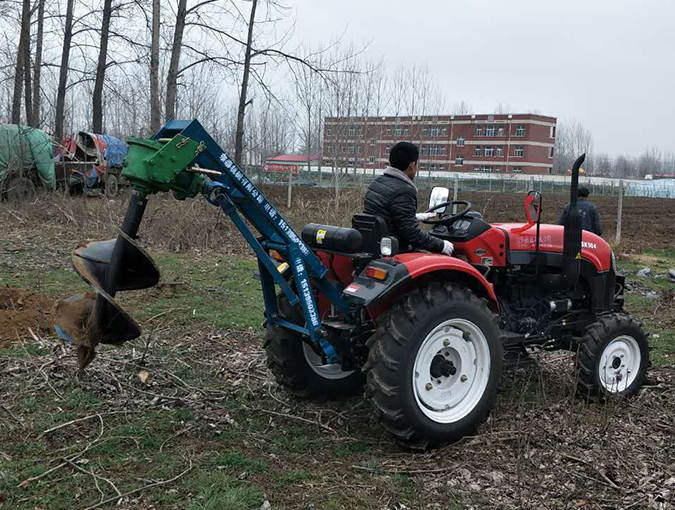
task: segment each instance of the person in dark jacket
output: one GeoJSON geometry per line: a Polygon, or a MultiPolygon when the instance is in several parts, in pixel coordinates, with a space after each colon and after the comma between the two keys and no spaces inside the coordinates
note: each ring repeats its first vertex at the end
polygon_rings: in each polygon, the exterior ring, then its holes
{"type": "Polygon", "coordinates": [[[413,182],[416,173],[419,156],[419,151],[417,146],[409,142],[398,142],[392,148],[389,156],[390,166],[369,185],[365,197],[364,213],[380,216],[386,221],[389,233],[398,239],[402,251],[423,250],[451,255],[454,248],[451,242],[433,237],[419,227],[418,222],[436,214],[417,214],[417,188],[413,182]]]}
{"type": "MultiPolygon", "coordinates": [[[[599,236],[602,236],[602,228],[601,217],[595,205],[587,200],[589,194],[589,190],[583,186],[578,189],[578,200],[577,205],[579,213],[581,217],[582,229],[592,232],[599,236]]],[[[565,217],[569,209],[569,204],[564,207],[559,219],[559,225],[564,225],[565,217]]]]}

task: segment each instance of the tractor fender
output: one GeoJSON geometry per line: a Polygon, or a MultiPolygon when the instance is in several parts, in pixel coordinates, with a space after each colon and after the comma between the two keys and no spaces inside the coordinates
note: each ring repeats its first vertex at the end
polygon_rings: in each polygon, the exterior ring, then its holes
{"type": "Polygon", "coordinates": [[[499,305],[493,287],[480,272],[468,263],[460,259],[443,255],[420,253],[407,253],[398,255],[390,259],[381,259],[370,263],[343,291],[343,295],[351,302],[369,308],[371,315],[376,316],[386,309],[388,304],[391,300],[396,299],[412,289],[434,281],[458,281],[472,289],[480,297],[484,297],[493,311],[499,312],[499,305]],[[380,281],[367,276],[367,270],[374,267],[387,270],[387,278],[380,281]]]}

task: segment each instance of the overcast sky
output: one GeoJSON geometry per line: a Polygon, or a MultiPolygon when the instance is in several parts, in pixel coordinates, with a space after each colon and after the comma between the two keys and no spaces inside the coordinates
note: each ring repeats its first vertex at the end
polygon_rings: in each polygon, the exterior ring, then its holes
{"type": "Polygon", "coordinates": [[[415,61],[426,63],[447,94],[448,111],[456,101],[466,100],[475,113],[490,113],[499,103],[508,104],[515,112],[535,109],[562,120],[576,119],[593,132],[595,152],[622,153],[636,155],[649,146],[657,146],[666,151],[675,151],[675,0],[332,0],[288,0],[287,5],[295,7],[297,21],[295,35],[298,40],[317,43],[344,32],[344,40],[369,44],[368,53],[372,58],[384,57],[388,69],[415,61]]]}

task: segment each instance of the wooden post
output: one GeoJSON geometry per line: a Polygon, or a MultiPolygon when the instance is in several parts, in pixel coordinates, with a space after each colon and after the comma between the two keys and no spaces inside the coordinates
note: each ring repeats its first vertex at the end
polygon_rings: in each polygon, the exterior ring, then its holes
{"type": "Polygon", "coordinates": [[[618,245],[621,239],[622,213],[623,199],[623,180],[619,180],[619,184],[618,207],[616,232],[615,243],[618,245]]]}
{"type": "Polygon", "coordinates": [[[292,169],[289,175],[288,187],[287,202],[287,206],[290,210],[292,203],[292,185],[293,177],[293,173],[292,169]]]}

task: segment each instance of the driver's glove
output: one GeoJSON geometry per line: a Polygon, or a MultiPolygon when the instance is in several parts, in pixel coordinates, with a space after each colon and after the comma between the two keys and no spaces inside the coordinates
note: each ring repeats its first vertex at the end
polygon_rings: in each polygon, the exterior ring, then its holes
{"type": "Polygon", "coordinates": [[[431,213],[417,213],[416,216],[416,220],[419,221],[424,221],[426,220],[437,216],[437,213],[433,212],[429,212],[431,213]]]}
{"type": "Polygon", "coordinates": [[[451,256],[454,250],[454,246],[450,241],[444,240],[444,246],[442,252],[444,255],[451,256]]]}

